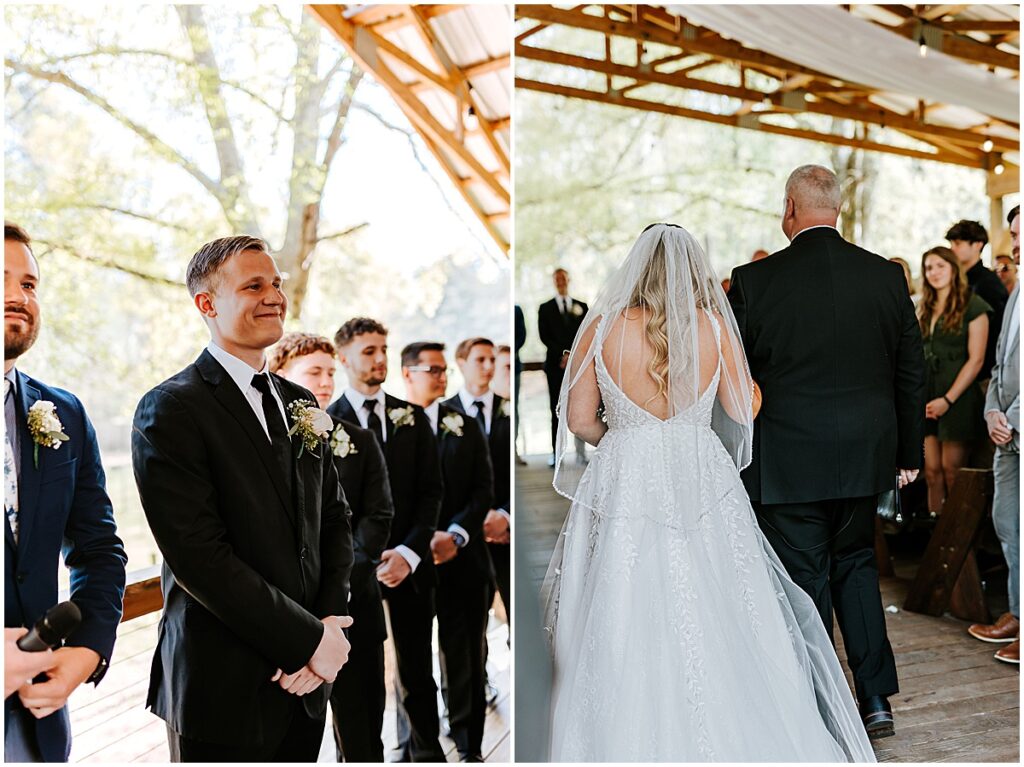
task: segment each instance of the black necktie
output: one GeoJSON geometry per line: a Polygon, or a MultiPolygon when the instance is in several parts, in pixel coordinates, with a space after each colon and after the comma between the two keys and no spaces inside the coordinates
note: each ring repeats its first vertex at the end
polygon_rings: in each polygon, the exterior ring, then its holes
{"type": "Polygon", "coordinates": [[[484,412],[484,405],[483,401],[477,400],[472,403],[476,410],[475,417],[480,426],[482,431],[485,436],[487,435],[486,422],[484,412]]]}
{"type": "Polygon", "coordinates": [[[270,439],[273,452],[283,473],[287,486],[291,489],[291,445],[286,426],[277,404],[271,392],[271,384],[268,374],[255,374],[250,385],[261,393],[261,404],[270,439]]]}
{"type": "Polygon", "coordinates": [[[376,412],[377,400],[373,399],[365,399],[362,406],[368,411],[367,420],[367,428],[372,431],[380,446],[383,447],[382,423],[380,418],[376,412]]]}

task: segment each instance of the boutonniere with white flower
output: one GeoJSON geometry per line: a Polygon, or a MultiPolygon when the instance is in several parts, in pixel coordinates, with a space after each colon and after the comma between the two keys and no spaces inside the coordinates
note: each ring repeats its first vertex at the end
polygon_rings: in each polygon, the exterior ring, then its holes
{"type": "Polygon", "coordinates": [[[502,400],[501,404],[499,408],[499,416],[504,417],[511,417],[511,406],[509,400],[502,400]]]}
{"type": "Polygon", "coordinates": [[[405,426],[411,426],[415,424],[414,412],[411,406],[397,408],[393,408],[387,411],[387,415],[396,429],[405,426]]]}
{"type": "Polygon", "coordinates": [[[350,436],[342,425],[338,425],[329,440],[329,445],[331,450],[334,455],[340,458],[345,458],[350,455],[359,453],[357,449],[353,443],[350,436]]]}
{"type": "Polygon", "coordinates": [[[440,426],[442,430],[446,433],[452,434],[457,437],[463,437],[463,429],[464,422],[462,416],[457,413],[450,413],[442,419],[440,426]]]}
{"type": "Polygon", "coordinates": [[[332,417],[308,400],[295,400],[288,405],[288,410],[291,416],[293,425],[289,431],[288,436],[298,435],[301,440],[299,458],[305,449],[314,452],[318,446],[330,433],[333,423],[332,417]]]}
{"type": "Polygon", "coordinates": [[[28,428],[34,443],[34,467],[38,469],[39,445],[57,450],[62,442],[69,441],[69,437],[63,432],[63,427],[56,413],[55,403],[45,400],[38,400],[30,408],[27,415],[28,428]]]}
{"type": "Polygon", "coordinates": [[[583,314],[583,310],[581,306],[574,302],[569,312],[574,316],[580,316],[583,314]]]}

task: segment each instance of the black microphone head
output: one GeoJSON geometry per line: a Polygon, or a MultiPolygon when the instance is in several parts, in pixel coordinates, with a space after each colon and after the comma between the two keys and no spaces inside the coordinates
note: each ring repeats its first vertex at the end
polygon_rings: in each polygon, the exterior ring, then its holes
{"type": "Polygon", "coordinates": [[[81,611],[73,601],[67,601],[56,605],[46,612],[42,620],[37,625],[38,632],[41,639],[52,647],[58,646],[63,640],[75,630],[81,621],[81,611]]]}

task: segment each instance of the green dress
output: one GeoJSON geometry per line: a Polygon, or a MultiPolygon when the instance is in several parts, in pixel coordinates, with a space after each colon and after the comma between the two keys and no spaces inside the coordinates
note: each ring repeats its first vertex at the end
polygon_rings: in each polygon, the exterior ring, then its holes
{"type": "MultiPolygon", "coordinates": [[[[972,293],[969,299],[963,320],[959,326],[951,331],[945,328],[941,317],[936,323],[932,334],[924,338],[924,351],[927,373],[926,383],[927,401],[942,397],[950,388],[968,358],[968,324],[984,312],[991,316],[992,308],[988,303],[972,293]]],[[[926,434],[938,437],[940,442],[950,441],[969,442],[982,438],[986,433],[983,416],[984,396],[979,381],[975,379],[943,416],[937,420],[926,418],[926,434]]],[[[990,325],[989,332],[999,332],[990,325]]]]}

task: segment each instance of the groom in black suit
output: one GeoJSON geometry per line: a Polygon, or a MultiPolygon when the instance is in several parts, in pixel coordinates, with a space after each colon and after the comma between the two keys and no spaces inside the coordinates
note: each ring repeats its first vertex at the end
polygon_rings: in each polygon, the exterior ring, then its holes
{"type": "Polygon", "coordinates": [[[444,483],[444,495],[438,525],[430,546],[439,577],[437,604],[438,632],[442,669],[447,682],[447,698],[451,730],[461,761],[483,761],[481,752],[486,710],[485,679],[485,639],[493,570],[483,535],[483,520],[492,506],[492,471],[486,437],[478,421],[440,403],[447,384],[444,344],[420,341],[404,347],[402,354],[403,375],[409,399],[422,407],[436,437],[444,483]]]}
{"type": "MultiPolygon", "coordinates": [[[[557,448],[556,441],[558,422],[556,411],[568,356],[577,332],[589,308],[585,303],[571,298],[568,293],[569,275],[565,269],[559,268],[552,273],[557,296],[540,305],[538,312],[538,334],[546,349],[544,368],[549,391],[549,402],[551,414],[551,441],[553,454],[557,448]]],[[[555,465],[553,457],[550,465],[555,465]]]]}
{"type": "Polygon", "coordinates": [[[791,245],[768,258],[738,267],[733,271],[729,297],[743,341],[752,376],[762,389],[763,405],[754,427],[753,461],[742,476],[763,532],[795,582],[813,598],[826,628],[832,632],[833,607],[843,638],[865,724],[872,738],[894,734],[893,720],[887,697],[898,691],[896,665],[886,633],[873,546],[877,495],[915,480],[923,460],[925,371],[921,335],[901,267],[845,241],[835,227],[841,203],[837,176],[822,166],[801,166],[787,180],[783,229],[791,245]]]}
{"type": "Polygon", "coordinates": [[[307,430],[288,436],[301,402],[315,408],[313,394],[267,371],[265,349],[281,338],[287,303],[281,276],[262,239],[239,235],[209,242],[194,255],[187,268],[186,284],[211,333],[211,343],[195,362],[145,395],[136,409],[132,435],[133,466],[145,514],[164,559],[162,578],[164,605],[146,705],[166,722],[172,761],[316,761],[324,731],[326,706],[332,682],[347,659],[349,577],[353,559],[350,513],[322,432],[325,414],[319,410],[307,430]]]}
{"type": "Polygon", "coordinates": [[[431,543],[436,528],[443,490],[435,439],[422,408],[385,393],[381,387],[387,376],[387,329],[377,320],[359,317],[346,321],[334,336],[338,357],[348,376],[348,387],[327,410],[335,419],[350,421],[370,430],[382,443],[395,511],[389,539],[376,574],[386,600],[397,661],[396,676],[399,698],[396,714],[401,761],[446,761],[439,740],[440,725],[437,704],[437,688],[433,676],[432,640],[436,579],[431,543]]]}

